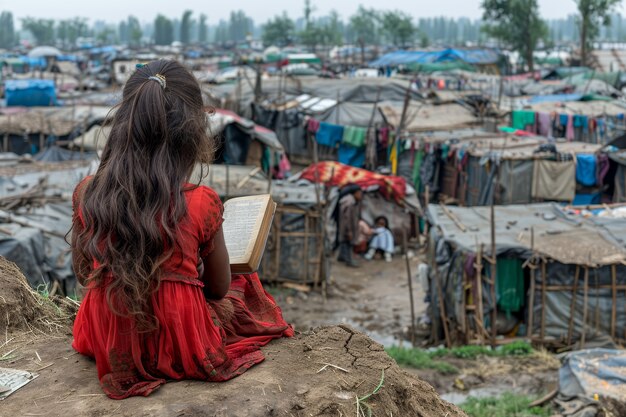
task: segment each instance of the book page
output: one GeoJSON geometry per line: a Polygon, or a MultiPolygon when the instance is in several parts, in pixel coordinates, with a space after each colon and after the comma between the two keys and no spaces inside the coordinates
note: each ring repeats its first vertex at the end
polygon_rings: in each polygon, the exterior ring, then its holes
{"type": "Polygon", "coordinates": [[[258,231],[261,226],[269,198],[264,196],[263,198],[255,197],[250,197],[238,198],[230,200],[225,204],[223,229],[225,241],[231,264],[247,263],[252,253],[255,243],[258,231]]]}

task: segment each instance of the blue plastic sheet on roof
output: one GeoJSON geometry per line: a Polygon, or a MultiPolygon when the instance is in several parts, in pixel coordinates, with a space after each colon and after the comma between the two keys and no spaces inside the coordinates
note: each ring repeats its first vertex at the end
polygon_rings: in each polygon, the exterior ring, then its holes
{"type": "Polygon", "coordinates": [[[116,52],[116,48],[113,46],[102,46],[104,47],[100,47],[92,48],[89,50],[90,54],[102,54],[116,52]]]}
{"type": "Polygon", "coordinates": [[[583,94],[556,94],[554,95],[540,95],[532,97],[527,101],[531,104],[535,104],[547,102],[560,102],[579,101],[583,98],[583,94]]]}
{"type": "Polygon", "coordinates": [[[65,61],[74,62],[78,62],[78,56],[74,55],[61,55],[56,58],[59,61],[65,61]]]}
{"type": "Polygon", "coordinates": [[[43,57],[31,57],[24,55],[19,57],[20,60],[26,64],[27,64],[32,68],[44,68],[47,66],[47,62],[45,58],[43,57]]]}
{"type": "Polygon", "coordinates": [[[31,80],[9,80],[5,81],[5,97],[7,106],[24,106],[28,107],[37,106],[53,106],[57,104],[56,97],[56,92],[53,80],[29,79],[31,80]]]}
{"type": "Polygon", "coordinates": [[[406,65],[411,64],[422,64],[439,63],[457,61],[462,61],[470,64],[481,65],[498,63],[499,55],[497,51],[489,49],[473,49],[469,50],[455,49],[450,48],[438,51],[397,51],[386,54],[369,63],[373,67],[406,65]]]}

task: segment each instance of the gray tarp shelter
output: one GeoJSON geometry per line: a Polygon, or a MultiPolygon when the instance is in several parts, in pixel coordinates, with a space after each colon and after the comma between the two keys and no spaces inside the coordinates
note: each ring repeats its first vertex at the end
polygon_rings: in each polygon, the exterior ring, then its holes
{"type": "Polygon", "coordinates": [[[433,301],[430,313],[435,324],[435,336],[441,336],[443,321],[439,307],[442,300],[449,331],[468,343],[490,340],[494,302],[492,294],[496,293],[497,333],[515,337],[528,337],[541,343],[559,346],[571,346],[606,334],[617,341],[626,341],[626,239],[626,219],[599,217],[586,218],[571,213],[556,204],[495,206],[495,221],[496,279],[493,293],[490,212],[490,207],[461,207],[430,205],[427,211],[428,222],[431,226],[429,238],[431,273],[430,297],[433,301]]]}
{"type": "Polygon", "coordinates": [[[10,212],[0,211],[2,226],[0,233],[0,255],[17,264],[33,287],[51,289],[52,284],[57,281],[66,295],[73,295],[76,283],[71,264],[71,256],[64,236],[70,230],[72,218],[71,196],[75,186],[80,180],[94,171],[94,167],[87,162],[60,163],[58,167],[51,168],[49,158],[44,167],[36,163],[28,165],[31,172],[0,176],[0,198],[16,197],[36,192],[46,197],[49,201],[41,206],[19,207],[10,212]]]}

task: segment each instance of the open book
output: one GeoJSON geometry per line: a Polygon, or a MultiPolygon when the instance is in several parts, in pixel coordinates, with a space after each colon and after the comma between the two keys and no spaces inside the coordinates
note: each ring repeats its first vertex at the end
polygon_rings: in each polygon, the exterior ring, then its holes
{"type": "Polygon", "coordinates": [[[234,198],[227,201],[224,205],[224,221],[222,226],[226,245],[230,260],[231,272],[236,273],[249,273],[257,271],[266,245],[276,207],[276,203],[272,199],[270,194],[264,195],[234,198]]]}

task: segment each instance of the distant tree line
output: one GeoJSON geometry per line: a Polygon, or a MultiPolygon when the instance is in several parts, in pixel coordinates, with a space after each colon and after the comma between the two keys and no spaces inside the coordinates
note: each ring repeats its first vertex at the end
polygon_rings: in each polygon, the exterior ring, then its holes
{"type": "MultiPolygon", "coordinates": [[[[324,16],[317,14],[312,0],[305,0],[302,16],[294,20],[284,12],[259,25],[242,10],[233,10],[228,18],[209,25],[209,16],[187,10],[178,18],[171,18],[159,13],[152,22],[142,23],[132,15],[116,24],[99,21],[89,24],[87,19],[78,17],[59,21],[28,17],[21,19],[21,27],[30,33],[37,45],[49,44],[71,49],[79,38],[91,38],[101,44],[116,43],[138,46],[147,44],[168,45],[177,40],[186,45],[215,43],[235,45],[251,38],[262,40],[265,45],[285,46],[295,44],[303,45],[313,52],[318,48],[347,44],[359,46],[364,57],[366,46],[388,45],[399,48],[439,46],[495,45],[519,51],[529,68],[533,67],[532,52],[539,47],[551,47],[573,42],[581,46],[582,61],[586,62],[588,51],[596,40],[619,42],[626,41],[626,20],[614,11],[620,0],[572,0],[577,6],[578,14],[559,19],[545,20],[541,18],[536,0],[482,0],[483,19],[434,17],[416,19],[403,11],[381,10],[359,6],[353,14],[344,19],[334,10],[324,16]]],[[[19,43],[12,13],[5,11],[0,14],[0,48],[8,49],[19,43]]]]}

